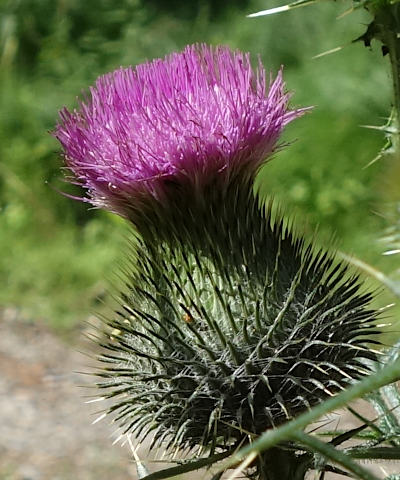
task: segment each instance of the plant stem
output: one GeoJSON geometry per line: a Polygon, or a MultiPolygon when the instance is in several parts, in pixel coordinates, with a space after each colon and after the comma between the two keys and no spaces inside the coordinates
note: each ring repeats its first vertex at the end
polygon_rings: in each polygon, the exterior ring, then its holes
{"type": "Polygon", "coordinates": [[[295,452],[281,448],[274,447],[264,452],[259,458],[259,475],[258,480],[304,480],[306,473],[310,468],[312,464],[312,455],[308,454],[298,455],[295,452]]]}
{"type": "Polygon", "coordinates": [[[389,51],[391,65],[394,97],[393,102],[393,110],[392,125],[393,129],[392,138],[392,144],[396,161],[400,156],[400,41],[395,32],[388,32],[387,37],[388,37],[387,44],[389,51]]]}
{"type": "Polygon", "coordinates": [[[396,160],[400,160],[400,6],[399,2],[393,3],[388,0],[380,0],[372,3],[371,12],[374,16],[372,32],[373,37],[382,42],[383,46],[383,53],[389,53],[391,68],[393,91],[393,109],[388,132],[391,139],[391,152],[396,160]]]}

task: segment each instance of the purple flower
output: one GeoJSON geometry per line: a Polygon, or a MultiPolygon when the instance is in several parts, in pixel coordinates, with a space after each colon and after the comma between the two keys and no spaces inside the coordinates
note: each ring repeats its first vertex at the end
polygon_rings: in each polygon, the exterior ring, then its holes
{"type": "Polygon", "coordinates": [[[184,51],[131,68],[122,68],[99,78],[90,90],[90,97],[80,102],[79,109],[71,112],[65,108],[60,113],[61,120],[53,134],[62,143],[67,168],[72,172],[75,181],[88,190],[88,202],[128,217],[130,209],[148,201],[165,202],[170,185],[186,185],[192,191],[201,195],[205,187],[220,179],[224,183],[240,172],[253,176],[264,160],[274,152],[280,133],[285,125],[305,111],[288,109],[289,94],[285,93],[281,70],[266,90],[265,72],[261,62],[255,70],[251,67],[249,54],[233,52],[227,47],[213,47],[202,44],[185,47],[184,51]]]}

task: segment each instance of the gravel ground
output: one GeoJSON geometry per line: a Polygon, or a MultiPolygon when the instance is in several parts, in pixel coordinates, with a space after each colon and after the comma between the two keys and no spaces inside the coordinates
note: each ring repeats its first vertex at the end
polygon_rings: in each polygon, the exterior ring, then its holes
{"type": "Polygon", "coordinates": [[[105,421],[92,425],[96,404],[86,405],[84,395],[88,394],[87,389],[78,387],[86,380],[82,375],[73,372],[79,371],[88,363],[87,359],[44,327],[19,321],[12,310],[7,310],[0,323],[0,479],[5,480],[95,480],[127,480],[135,477],[128,449],[118,445],[112,446],[112,429],[105,421]]]}
{"type": "MultiPolygon", "coordinates": [[[[135,469],[127,446],[112,445],[113,428],[109,425],[106,419],[92,425],[99,404],[85,404],[85,396],[91,392],[86,388],[79,388],[84,382],[90,382],[90,378],[74,372],[85,370],[90,360],[76,350],[88,350],[80,339],[75,347],[67,344],[42,325],[20,321],[15,311],[8,308],[0,317],[0,480],[137,480],[135,469]]],[[[400,464],[382,464],[373,466],[374,472],[382,479],[386,474],[400,472],[400,464]]],[[[335,427],[340,417],[341,425],[354,426],[355,422],[347,415],[334,414],[332,420],[335,427]]],[[[192,480],[210,477],[203,473],[187,475],[192,480]]],[[[373,418],[374,414],[363,405],[363,413],[373,418]]],[[[345,478],[327,474],[326,480],[341,479],[345,478]]]]}

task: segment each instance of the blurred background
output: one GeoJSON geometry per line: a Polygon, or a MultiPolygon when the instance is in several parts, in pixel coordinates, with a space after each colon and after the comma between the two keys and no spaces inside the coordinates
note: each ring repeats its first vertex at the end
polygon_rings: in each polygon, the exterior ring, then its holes
{"type": "MultiPolygon", "coordinates": [[[[354,40],[364,33],[370,20],[363,10],[342,16],[350,5],[346,2],[325,2],[273,16],[248,19],[247,14],[283,3],[261,0],[169,0],[0,0],[0,260],[2,327],[0,354],[13,359],[10,364],[11,377],[15,376],[16,356],[22,356],[21,372],[36,364],[52,391],[61,374],[68,376],[69,347],[65,347],[65,341],[74,343],[89,316],[103,309],[102,303],[121,257],[120,253],[127,229],[121,219],[60,195],[58,191],[80,196],[80,189],[64,183],[58,144],[49,132],[55,127],[59,108],[76,106],[76,97],[86,91],[98,75],[122,66],[132,65],[165,55],[194,42],[220,43],[252,53],[254,61],[260,55],[266,68],[275,74],[282,64],[288,89],[293,92],[293,106],[315,106],[312,113],[290,125],[283,138],[288,144],[261,172],[259,182],[261,193],[275,196],[286,211],[291,212],[300,228],[311,231],[318,225],[323,240],[335,236],[337,247],[387,271],[395,267],[380,255],[384,249],[378,240],[387,225],[386,205],[399,200],[400,167],[383,158],[366,168],[384,145],[383,133],[360,126],[384,124],[390,112],[390,85],[388,59],[383,57],[378,44],[369,49],[354,40]],[[313,57],[339,46],[344,47],[340,52],[318,58],[313,57]]],[[[73,473],[47,476],[38,467],[21,474],[15,466],[21,463],[16,456],[1,479],[92,478],[93,466],[86,473],[82,465],[73,473]]],[[[2,424],[0,436],[8,439],[1,448],[5,451],[17,426],[10,423],[8,432],[2,424]]],[[[20,413],[28,406],[14,404],[20,413]]],[[[71,415],[78,416],[80,408],[76,407],[71,415]]],[[[114,469],[113,480],[120,478],[114,469]]],[[[28,379],[26,389],[33,388],[28,379]]],[[[10,384],[2,387],[9,392],[10,384]]]]}

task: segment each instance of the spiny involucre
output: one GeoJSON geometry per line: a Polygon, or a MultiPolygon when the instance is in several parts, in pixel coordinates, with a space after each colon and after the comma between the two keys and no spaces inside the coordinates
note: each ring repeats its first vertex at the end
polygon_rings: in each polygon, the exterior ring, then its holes
{"type": "Polygon", "coordinates": [[[290,95],[285,92],[281,70],[273,81],[266,85],[265,72],[260,61],[256,70],[251,67],[249,55],[220,46],[214,48],[203,43],[186,47],[184,51],[131,68],[122,68],[99,78],[85,101],[80,102],[79,109],[71,112],[65,109],[60,112],[61,119],[54,133],[63,146],[66,165],[78,182],[87,189],[91,204],[109,209],[134,220],[134,212],[152,203],[168,203],[169,190],[177,184],[202,197],[204,187],[217,180],[221,187],[240,170],[243,176],[254,175],[261,163],[274,152],[283,127],[292,120],[302,114],[304,110],[291,110],[288,105],[290,95]]]}
{"type": "Polygon", "coordinates": [[[251,190],[238,192],[221,192],[209,206],[209,216],[196,223],[188,213],[181,231],[168,241],[152,246],[139,242],[134,268],[126,268],[127,290],[121,296],[116,312],[108,322],[108,335],[103,343],[105,350],[100,358],[104,365],[99,385],[115,403],[110,409],[123,431],[133,433],[140,441],[150,434],[156,444],[172,448],[203,447],[207,451],[228,449],[292,418],[345,388],[348,384],[369,373],[368,363],[377,354],[369,347],[378,331],[376,327],[377,312],[369,306],[372,298],[344,263],[338,262],[331,254],[307,244],[268,209],[261,209],[251,190]],[[190,239],[185,230],[190,228],[190,239]]]}

